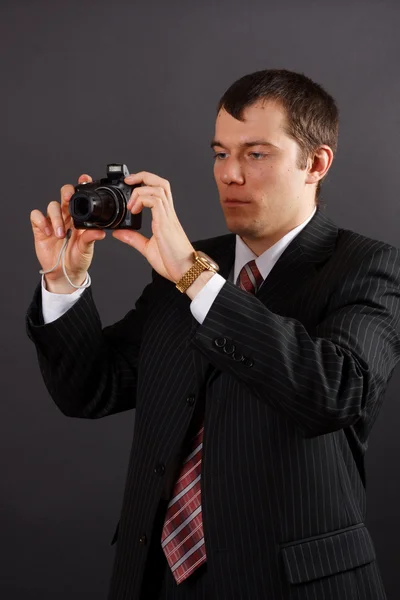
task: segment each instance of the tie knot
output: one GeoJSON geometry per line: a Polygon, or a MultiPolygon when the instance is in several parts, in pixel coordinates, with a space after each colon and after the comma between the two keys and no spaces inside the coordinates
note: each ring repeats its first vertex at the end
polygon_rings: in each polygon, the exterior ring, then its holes
{"type": "Polygon", "coordinates": [[[253,260],[244,265],[239,274],[237,285],[242,289],[250,293],[255,294],[263,282],[263,278],[257,267],[255,260],[253,260]]]}

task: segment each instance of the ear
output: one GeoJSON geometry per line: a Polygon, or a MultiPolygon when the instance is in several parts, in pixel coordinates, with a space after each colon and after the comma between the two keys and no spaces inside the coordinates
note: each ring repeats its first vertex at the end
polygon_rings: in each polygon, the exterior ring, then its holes
{"type": "Polygon", "coordinates": [[[333,152],[331,148],[326,145],[322,145],[314,152],[313,156],[309,157],[307,163],[307,176],[305,182],[311,184],[316,183],[324,177],[325,177],[332,163],[333,159],[333,152]]]}

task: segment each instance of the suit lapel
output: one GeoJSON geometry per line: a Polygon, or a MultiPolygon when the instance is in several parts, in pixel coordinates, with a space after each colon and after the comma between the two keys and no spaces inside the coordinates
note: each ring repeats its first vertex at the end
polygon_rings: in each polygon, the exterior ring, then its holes
{"type": "Polygon", "coordinates": [[[299,289],[305,287],[307,283],[323,265],[333,253],[337,238],[338,230],[336,225],[318,208],[314,216],[311,220],[289,245],[277,262],[256,295],[269,309],[280,314],[284,313],[285,308],[294,302],[299,289]]]}

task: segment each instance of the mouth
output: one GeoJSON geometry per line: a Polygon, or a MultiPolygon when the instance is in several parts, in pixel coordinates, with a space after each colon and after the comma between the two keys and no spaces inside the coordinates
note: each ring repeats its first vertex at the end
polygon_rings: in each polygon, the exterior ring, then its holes
{"type": "Polygon", "coordinates": [[[241,200],[234,198],[227,198],[223,200],[223,204],[227,206],[237,206],[247,204],[250,202],[241,200]]]}

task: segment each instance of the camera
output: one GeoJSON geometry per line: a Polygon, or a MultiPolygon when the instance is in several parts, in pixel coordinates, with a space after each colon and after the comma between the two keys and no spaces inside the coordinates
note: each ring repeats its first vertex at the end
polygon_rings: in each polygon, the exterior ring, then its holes
{"type": "Polygon", "coordinates": [[[99,180],[80,184],[75,187],[75,191],[70,200],[69,209],[75,228],[80,229],[130,229],[137,230],[141,228],[142,218],[142,213],[132,215],[127,209],[127,204],[134,188],[140,185],[127,185],[123,179],[130,174],[125,164],[107,164],[107,176],[99,180]]]}

